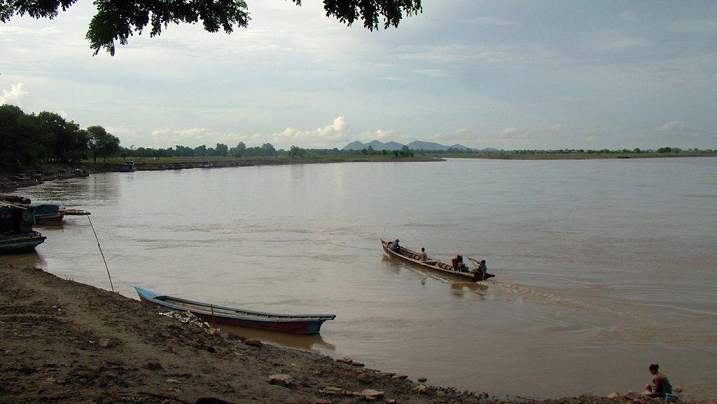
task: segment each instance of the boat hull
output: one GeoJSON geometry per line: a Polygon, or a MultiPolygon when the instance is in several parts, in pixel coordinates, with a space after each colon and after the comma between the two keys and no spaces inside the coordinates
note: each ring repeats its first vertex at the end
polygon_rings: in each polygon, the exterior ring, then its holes
{"type": "MultiPolygon", "coordinates": [[[[381,240],[382,246],[384,251],[388,256],[409,264],[441,274],[457,280],[472,282],[476,282],[486,280],[495,276],[495,275],[486,272],[484,277],[481,273],[459,272],[448,268],[444,268],[439,261],[433,260],[426,262],[411,258],[405,255],[399,253],[388,248],[388,242],[381,240]]],[[[401,247],[401,251],[417,256],[418,253],[408,249],[401,247]]]]}
{"type": "Polygon", "coordinates": [[[265,316],[267,318],[260,319],[250,318],[246,316],[218,313],[229,310],[240,311],[235,309],[198,302],[158,295],[143,288],[135,287],[142,302],[148,305],[157,306],[179,311],[188,311],[205,321],[214,324],[223,324],[272,331],[296,334],[318,334],[324,321],[335,319],[335,315],[312,315],[296,316],[283,315],[257,312],[248,312],[265,316]],[[201,307],[193,308],[162,300],[166,298],[191,305],[198,305],[201,307]]]}
{"type": "Polygon", "coordinates": [[[64,215],[60,213],[55,214],[35,215],[35,223],[38,225],[52,225],[57,226],[62,225],[64,215]]]}
{"type": "Polygon", "coordinates": [[[44,242],[47,237],[41,236],[37,236],[35,237],[13,238],[0,238],[0,254],[12,254],[30,252],[34,250],[36,246],[44,242]]]}

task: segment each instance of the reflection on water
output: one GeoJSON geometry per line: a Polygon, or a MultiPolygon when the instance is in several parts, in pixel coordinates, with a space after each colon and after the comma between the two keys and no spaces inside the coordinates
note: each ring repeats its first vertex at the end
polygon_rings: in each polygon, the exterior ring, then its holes
{"type": "Polygon", "coordinates": [[[321,334],[309,335],[300,335],[276,332],[222,324],[220,329],[241,337],[248,338],[257,338],[263,341],[283,346],[306,350],[328,350],[332,351],[336,349],[334,345],[325,341],[321,334]]]}
{"type": "MultiPolygon", "coordinates": [[[[53,202],[90,211],[118,291],[136,299],[133,284],[194,300],[272,312],[337,314],[337,319],[323,324],[321,337],[257,336],[278,343],[340,356],[349,356],[377,368],[430,378],[435,383],[499,394],[551,397],[591,392],[601,394],[640,388],[649,380],[645,367],[658,362],[674,383],[686,387],[684,398],[707,398],[717,394],[713,375],[717,373],[717,248],[717,158],[609,161],[451,161],[443,163],[414,163],[338,164],[117,173],[52,182],[20,191],[37,202],[53,202]],[[462,283],[384,257],[379,238],[399,237],[408,248],[425,246],[431,256],[447,259],[458,253],[487,260],[490,271],[498,276],[481,284],[462,283]]],[[[39,229],[48,238],[35,255],[4,257],[0,260],[41,267],[57,275],[109,289],[109,283],[94,237],[85,217],[68,217],[63,227],[39,229]]],[[[258,331],[244,329],[239,334],[249,336],[258,331]]]]}

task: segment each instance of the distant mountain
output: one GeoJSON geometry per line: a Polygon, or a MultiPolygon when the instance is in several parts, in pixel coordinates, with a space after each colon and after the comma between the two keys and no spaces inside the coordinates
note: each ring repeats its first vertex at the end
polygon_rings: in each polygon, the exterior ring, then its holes
{"type": "Polygon", "coordinates": [[[362,150],[362,149],[367,147],[365,144],[359,141],[354,141],[345,146],[342,150],[362,150]]]}
{"type": "Polygon", "coordinates": [[[366,145],[372,146],[374,150],[380,151],[385,150],[391,151],[396,150],[401,150],[404,146],[403,144],[391,141],[385,143],[377,140],[375,140],[366,145]]]}
{"type": "Polygon", "coordinates": [[[352,142],[345,146],[342,150],[361,150],[365,148],[372,147],[376,151],[380,151],[385,150],[390,151],[397,150],[401,150],[404,145],[403,144],[391,141],[386,143],[376,140],[367,143],[363,143],[359,141],[352,142]]]}
{"type": "Polygon", "coordinates": [[[468,150],[469,148],[460,144],[456,144],[448,146],[433,142],[414,141],[406,145],[412,150],[416,150],[439,151],[445,151],[449,149],[468,150]]]}
{"type": "MultiPolygon", "coordinates": [[[[345,146],[342,150],[361,150],[370,146],[376,151],[389,150],[387,151],[401,150],[404,145],[400,143],[391,141],[385,142],[375,140],[368,143],[363,143],[359,141],[355,141],[345,146]]],[[[448,146],[433,142],[418,141],[414,141],[406,145],[409,149],[414,150],[437,151],[446,151],[450,149],[463,150],[474,150],[460,144],[455,144],[448,146]]],[[[478,151],[489,152],[497,152],[497,149],[487,148],[478,151]]]]}

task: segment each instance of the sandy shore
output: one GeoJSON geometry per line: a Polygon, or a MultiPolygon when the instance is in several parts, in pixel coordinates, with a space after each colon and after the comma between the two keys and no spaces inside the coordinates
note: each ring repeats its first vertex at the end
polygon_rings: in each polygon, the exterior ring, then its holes
{"type": "MultiPolygon", "coordinates": [[[[295,403],[354,403],[370,401],[386,403],[450,403],[535,402],[520,398],[492,397],[484,393],[462,392],[413,381],[401,376],[365,368],[360,364],[344,363],[319,354],[268,345],[229,334],[196,321],[184,323],[175,318],[159,315],[159,310],[123,296],[69,280],[64,280],[38,269],[16,267],[0,264],[0,402],[5,403],[295,403]]],[[[625,403],[644,404],[662,401],[622,397],[614,399],[585,396],[558,400],[548,400],[543,403],[625,403]]]]}

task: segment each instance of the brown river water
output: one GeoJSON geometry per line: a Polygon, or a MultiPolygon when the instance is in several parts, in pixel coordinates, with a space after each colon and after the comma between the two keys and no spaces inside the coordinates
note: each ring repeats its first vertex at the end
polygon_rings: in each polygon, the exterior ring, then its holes
{"type": "MultiPolygon", "coordinates": [[[[646,366],[658,362],[673,384],[684,387],[683,398],[714,398],[717,394],[717,158],[681,158],[624,160],[544,161],[456,160],[426,163],[356,163],[252,167],[102,174],[48,183],[18,191],[36,202],[53,202],[89,210],[116,285],[121,294],[136,298],[132,285],[190,299],[244,308],[287,313],[336,313],[337,319],[324,324],[321,335],[301,337],[242,330],[233,331],[336,357],[348,356],[379,369],[427,377],[431,383],[473,390],[540,398],[641,389],[651,378],[646,366]],[[482,284],[455,283],[386,258],[378,239],[397,237],[409,248],[426,247],[429,256],[447,260],[456,253],[487,259],[489,270],[498,276],[482,284]]],[[[5,261],[39,266],[57,275],[109,289],[106,271],[86,217],[68,217],[64,226],[38,229],[49,238],[33,254],[0,258],[5,261]]]]}

